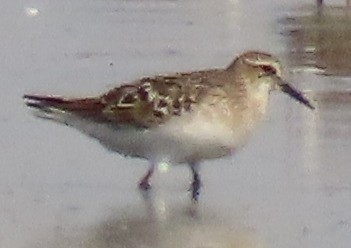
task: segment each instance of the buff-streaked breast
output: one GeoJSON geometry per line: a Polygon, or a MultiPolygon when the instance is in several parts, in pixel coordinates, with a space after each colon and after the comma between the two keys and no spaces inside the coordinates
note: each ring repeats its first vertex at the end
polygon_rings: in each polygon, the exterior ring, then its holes
{"type": "Polygon", "coordinates": [[[268,103],[270,91],[281,90],[311,109],[313,108],[309,101],[298,91],[281,78],[282,70],[281,64],[274,56],[260,52],[251,51],[244,53],[238,57],[225,69],[214,69],[160,76],[145,77],[130,83],[115,88],[98,97],[78,98],[70,98],[55,96],[24,95],[25,103],[30,107],[37,109],[38,116],[65,124],[73,127],[96,139],[107,148],[127,156],[147,159],[151,165],[148,171],[138,185],[143,189],[148,189],[150,185],[149,181],[156,165],[161,163],[178,164],[187,163],[193,172],[192,193],[192,199],[197,200],[201,184],[198,172],[198,167],[201,161],[230,155],[232,151],[243,146],[252,132],[265,114],[268,103]]]}

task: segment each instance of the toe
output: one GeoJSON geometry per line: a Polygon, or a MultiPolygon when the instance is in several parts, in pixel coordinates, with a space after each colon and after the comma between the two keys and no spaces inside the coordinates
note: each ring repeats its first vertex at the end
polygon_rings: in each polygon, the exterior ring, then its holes
{"type": "Polygon", "coordinates": [[[151,185],[150,183],[145,181],[141,181],[139,184],[139,189],[146,191],[151,189],[151,185]]]}

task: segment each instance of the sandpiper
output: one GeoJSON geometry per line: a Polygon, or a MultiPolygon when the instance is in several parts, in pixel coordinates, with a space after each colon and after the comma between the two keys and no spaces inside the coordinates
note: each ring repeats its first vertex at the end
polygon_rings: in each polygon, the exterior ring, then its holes
{"type": "Polygon", "coordinates": [[[310,102],[297,90],[281,78],[282,72],[282,67],[279,61],[272,55],[262,52],[250,51],[244,53],[238,57],[225,69],[214,69],[167,75],[160,75],[142,78],[133,82],[112,89],[104,94],[97,97],[79,98],[68,98],[57,96],[24,95],[26,105],[35,108],[40,117],[62,123],[73,127],[96,139],[107,148],[127,156],[147,159],[151,165],[148,171],[142,178],[139,184],[140,189],[150,189],[149,180],[153,173],[155,166],[161,163],[178,164],[186,163],[191,167],[193,179],[191,185],[192,199],[197,201],[201,184],[198,168],[201,161],[229,155],[235,150],[243,146],[252,132],[265,114],[269,98],[269,93],[273,90],[280,90],[286,93],[309,108],[314,109],[310,102]]]}

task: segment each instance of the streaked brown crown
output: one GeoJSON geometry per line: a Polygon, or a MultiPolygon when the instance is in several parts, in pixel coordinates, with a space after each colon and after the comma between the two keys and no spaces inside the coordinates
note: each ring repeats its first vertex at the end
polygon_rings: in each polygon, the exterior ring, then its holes
{"type": "Polygon", "coordinates": [[[244,53],[238,57],[228,66],[226,70],[249,80],[246,82],[257,83],[261,83],[265,81],[259,79],[265,76],[275,75],[281,78],[282,72],[282,67],[280,63],[277,58],[269,54],[261,52],[253,51],[248,52],[244,53]]]}

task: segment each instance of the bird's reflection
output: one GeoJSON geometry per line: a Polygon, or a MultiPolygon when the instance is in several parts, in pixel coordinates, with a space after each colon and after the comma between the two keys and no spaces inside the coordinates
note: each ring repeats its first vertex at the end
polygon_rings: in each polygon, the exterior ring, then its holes
{"type": "MultiPolygon", "coordinates": [[[[88,228],[86,232],[70,244],[64,243],[64,246],[71,245],[75,247],[93,248],[144,248],[148,247],[157,248],[206,248],[240,248],[263,247],[255,236],[255,232],[251,229],[245,228],[237,223],[229,223],[224,216],[222,218],[208,210],[196,205],[180,206],[176,204],[169,206],[152,195],[143,195],[142,200],[143,203],[135,206],[129,206],[121,210],[114,210],[112,216],[98,224],[88,228]]],[[[54,248],[63,247],[63,242],[55,242],[54,248]]]]}
{"type": "Polygon", "coordinates": [[[258,242],[254,240],[253,235],[241,228],[231,225],[213,214],[192,203],[185,207],[170,207],[153,195],[143,195],[143,204],[139,207],[135,207],[122,211],[115,216],[97,226],[91,236],[92,238],[87,242],[85,247],[153,247],[157,248],[188,247],[239,247],[258,247],[258,242]]]}

